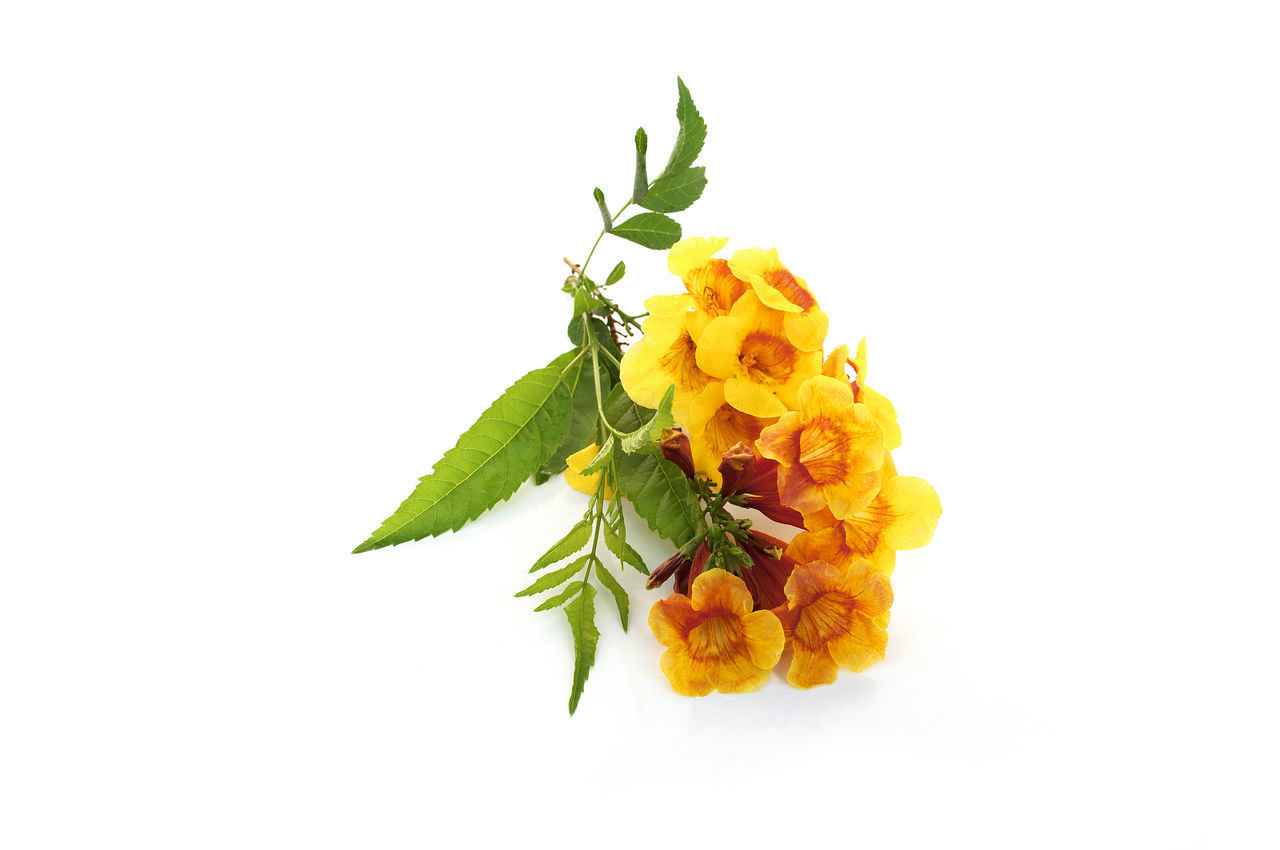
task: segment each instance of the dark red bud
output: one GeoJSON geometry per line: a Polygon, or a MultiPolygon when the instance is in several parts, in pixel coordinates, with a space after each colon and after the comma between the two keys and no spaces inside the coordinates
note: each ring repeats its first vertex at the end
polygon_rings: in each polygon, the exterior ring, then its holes
{"type": "Polygon", "coordinates": [[[664,457],[676,465],[690,479],[695,479],[695,474],[689,436],[679,429],[665,429],[659,445],[664,457]]]}

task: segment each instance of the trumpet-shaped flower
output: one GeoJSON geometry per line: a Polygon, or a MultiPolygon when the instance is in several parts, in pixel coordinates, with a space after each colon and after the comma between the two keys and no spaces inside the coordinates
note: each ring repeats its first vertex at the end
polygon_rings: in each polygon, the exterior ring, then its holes
{"type": "Polygon", "coordinates": [[[896,410],[888,399],[866,385],[866,341],[864,337],[859,343],[855,357],[850,359],[847,346],[842,345],[833,350],[823,364],[822,374],[836,378],[847,379],[846,365],[853,365],[855,377],[851,383],[856,401],[866,404],[884,431],[886,449],[892,451],[901,446],[901,430],[898,423],[896,410]]]}
{"type": "Polygon", "coordinates": [[[688,420],[682,420],[687,425],[695,470],[719,485],[723,479],[719,467],[725,453],[740,442],[753,445],[765,427],[775,422],[777,417],[760,417],[745,413],[728,402],[725,397],[725,385],[721,382],[714,382],[706,387],[687,407],[688,420]]]}
{"type": "Polygon", "coordinates": [[[880,572],[887,576],[893,572],[897,551],[922,547],[930,541],[942,510],[936,490],[923,479],[897,475],[891,459],[886,454],[886,462],[881,471],[883,483],[875,498],[867,507],[842,521],[836,519],[828,509],[805,517],[806,531],[796,534],[786,552],[800,564],[820,559],[841,567],[865,558],[880,572]]]}
{"type": "Polygon", "coordinates": [[[776,250],[755,248],[736,251],[729,261],[729,268],[735,276],[750,283],[763,305],[785,313],[784,325],[788,337],[793,344],[804,350],[820,349],[825,339],[829,324],[828,317],[819,309],[817,301],[803,280],[795,276],[781,263],[776,250]]]}
{"type": "Polygon", "coordinates": [[[884,658],[888,635],[883,626],[894,598],[888,579],[863,560],[841,567],[819,560],[797,566],[788,580],[785,589],[787,604],[775,610],[794,653],[786,678],[792,685],[803,688],[835,682],[840,667],[859,673],[884,658]]]}
{"type": "Polygon", "coordinates": [[[736,409],[755,417],[775,417],[794,407],[800,385],[808,378],[818,374],[822,361],[820,350],[806,350],[794,345],[783,328],[785,314],[764,306],[754,292],[747,292],[740,297],[727,315],[712,319],[702,331],[696,346],[697,365],[703,372],[724,381],[724,398],[736,409]]]}
{"type": "Polygon", "coordinates": [[[628,348],[621,361],[620,374],[621,381],[629,396],[638,404],[656,408],[669,386],[676,387],[672,410],[677,419],[684,421],[690,401],[714,379],[698,367],[693,333],[694,313],[690,312],[694,301],[688,295],[656,296],[646,300],[645,304],[650,313],[643,326],[643,337],[628,348]]]}
{"type": "Polygon", "coordinates": [[[770,610],[753,611],[752,596],[743,580],[724,570],[714,569],[698,576],[693,582],[690,596],[675,594],[654,603],[649,616],[649,625],[658,641],[667,647],[661,658],[661,668],[675,690],[684,696],[705,696],[715,689],[725,694],[759,690],[780,657],[785,643],[783,629],[777,616],[770,610]]]}
{"type": "Polygon", "coordinates": [[[879,490],[884,453],[883,432],[866,405],[855,403],[848,382],[824,376],[816,376],[806,381],[799,391],[799,410],[786,413],[777,423],[764,429],[757,443],[760,454],[779,462],[779,489],[781,501],[806,515],[817,513],[827,507],[838,520],[850,517],[867,506],[879,490]]]}
{"type": "MultiPolygon", "coordinates": [[[[598,455],[599,447],[593,443],[570,455],[566,459],[567,467],[564,477],[569,486],[578,491],[590,495],[595,495],[603,471],[597,471],[588,475],[582,475],[582,471],[598,455]]],[[[603,494],[605,500],[613,499],[614,493],[613,487],[606,483],[603,494]]]]}
{"type": "Polygon", "coordinates": [[[681,278],[694,305],[694,313],[690,320],[690,327],[696,340],[708,322],[717,317],[729,314],[733,305],[751,286],[733,274],[728,261],[711,256],[726,245],[728,240],[720,237],[710,238],[691,237],[681,241],[672,248],[668,256],[668,270],[681,278]]]}

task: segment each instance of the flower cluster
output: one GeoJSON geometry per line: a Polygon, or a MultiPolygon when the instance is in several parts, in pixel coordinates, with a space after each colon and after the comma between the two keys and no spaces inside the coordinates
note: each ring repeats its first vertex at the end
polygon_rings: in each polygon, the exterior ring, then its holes
{"type": "Polygon", "coordinates": [[[867,385],[865,340],[852,356],[844,344],[824,353],[829,321],[805,281],[789,272],[774,250],[742,249],[726,260],[715,256],[728,240],[691,238],[672,247],[668,269],[682,279],[686,292],[649,298],[642,336],[623,356],[619,373],[624,389],[635,402],[655,408],[673,385],[672,413],[683,429],[667,432],[661,448],[701,489],[708,519],[703,534],[654,571],[647,584],[652,590],[674,577],[675,593],[653,605],[648,623],[663,646],[662,668],[676,691],[688,695],[756,690],[790,647],[789,683],[803,688],[834,682],[840,667],[859,673],[884,657],[896,552],[928,544],[942,510],[934,489],[922,479],[898,475],[890,453],[902,444],[894,405],[867,385]],[[776,522],[800,529],[789,544],[751,528],[750,520],[728,514],[729,505],[758,511],[776,522]]]}

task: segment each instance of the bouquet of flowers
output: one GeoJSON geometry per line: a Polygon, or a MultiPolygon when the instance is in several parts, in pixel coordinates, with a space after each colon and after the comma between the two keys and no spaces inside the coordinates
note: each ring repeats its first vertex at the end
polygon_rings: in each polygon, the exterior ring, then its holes
{"type": "Polygon", "coordinates": [[[689,696],[756,691],[790,648],[787,681],[801,689],[834,682],[840,668],[859,673],[885,657],[896,552],[929,543],[942,510],[935,490],[921,478],[899,475],[890,453],[902,444],[894,405],[868,385],[865,340],[851,353],[847,345],[828,346],[829,320],[808,284],[782,264],[776,249],[742,248],[723,258],[727,238],[685,238],[671,214],[689,208],[707,186],[705,167],[695,166],[707,129],[683,81],[678,81],[678,134],[667,164],[654,180],[648,178],[646,132],[636,131],[634,192],[615,214],[598,188],[593,192],[604,226],[581,265],[566,259],[570,272],[561,289],[572,298],[571,350],[516,381],[459,439],[393,514],[355,552],[362,552],[459,529],[530,481],[540,486],[558,475],[588,498],[582,519],[532,564],[535,580],[516,596],[550,595],[535,610],[563,609],[576,651],[568,711],[575,711],[595,658],[597,590],[612,597],[625,632],[630,598],[613,571],[630,567],[646,575],[649,591],[671,582],[673,593],[652,603],[647,623],[662,646],[661,668],[676,692],[689,696]],[[627,270],[621,261],[599,282],[586,272],[606,234],[666,253],[674,293],[651,295],[638,315],[625,312],[611,297],[627,270]],[[675,551],[651,572],[629,541],[622,499],[675,551]],[[758,529],[762,518],[795,531],[786,541],[758,529]],[[646,210],[622,219],[633,204],[646,210]]]}

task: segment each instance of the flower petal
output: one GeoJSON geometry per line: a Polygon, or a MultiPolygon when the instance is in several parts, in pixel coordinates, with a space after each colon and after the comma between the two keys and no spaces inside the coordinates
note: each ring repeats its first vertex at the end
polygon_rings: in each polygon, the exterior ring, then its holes
{"type": "Polygon", "coordinates": [[[673,274],[683,277],[689,272],[706,264],[714,254],[725,246],[729,240],[722,237],[689,237],[678,242],[671,249],[668,255],[668,269],[673,274]]]}
{"type": "Polygon", "coordinates": [[[743,637],[752,661],[759,668],[770,669],[776,665],[785,647],[785,634],[779,618],[771,610],[765,609],[746,614],[742,619],[743,637]]]}
{"type": "Polygon", "coordinates": [[[778,417],[787,412],[787,408],[774,394],[758,384],[738,377],[729,377],[724,383],[725,400],[735,408],[750,415],[762,418],[778,417]]]}
{"type": "Polygon", "coordinates": [[[752,611],[753,601],[749,591],[742,579],[723,569],[713,569],[699,575],[692,584],[691,595],[692,606],[706,617],[713,617],[725,614],[734,614],[743,615],[752,611]]]}

